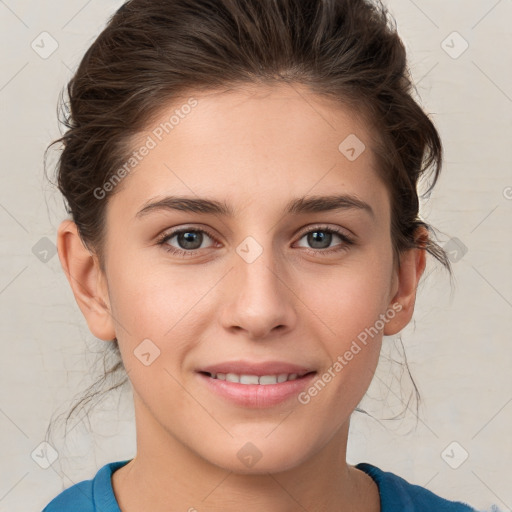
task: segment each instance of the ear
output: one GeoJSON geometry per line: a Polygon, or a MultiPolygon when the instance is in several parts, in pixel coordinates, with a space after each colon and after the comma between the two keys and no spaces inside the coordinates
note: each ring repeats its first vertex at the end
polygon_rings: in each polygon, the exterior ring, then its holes
{"type": "Polygon", "coordinates": [[[113,319],[111,315],[106,279],[101,270],[97,256],[91,252],[84,245],[79,235],[77,226],[73,221],[65,220],[59,225],[57,239],[57,246],[59,258],[78,305],[87,322],[89,329],[95,337],[106,341],[115,339],[115,332],[113,319]]]}
{"type": "Polygon", "coordinates": [[[384,335],[394,335],[401,331],[411,320],[414,310],[417,287],[426,265],[426,251],[424,248],[429,238],[427,229],[422,226],[416,230],[415,237],[417,244],[420,248],[415,248],[407,250],[400,255],[400,266],[396,271],[393,281],[393,297],[389,305],[393,310],[398,312],[387,322],[383,331],[384,335]]]}

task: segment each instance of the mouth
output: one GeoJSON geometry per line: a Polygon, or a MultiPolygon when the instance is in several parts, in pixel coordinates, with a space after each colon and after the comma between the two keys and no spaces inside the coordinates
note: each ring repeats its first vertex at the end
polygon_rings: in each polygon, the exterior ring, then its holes
{"type": "Polygon", "coordinates": [[[213,396],[217,397],[232,405],[248,408],[269,408],[291,401],[312,382],[317,371],[301,366],[285,363],[276,362],[260,363],[238,362],[223,363],[204,368],[196,372],[199,380],[213,396]]]}
{"type": "Polygon", "coordinates": [[[304,378],[305,377],[316,372],[312,371],[310,372],[305,372],[300,374],[296,373],[285,373],[262,375],[228,373],[198,372],[212,379],[245,385],[273,385],[304,378]]]}

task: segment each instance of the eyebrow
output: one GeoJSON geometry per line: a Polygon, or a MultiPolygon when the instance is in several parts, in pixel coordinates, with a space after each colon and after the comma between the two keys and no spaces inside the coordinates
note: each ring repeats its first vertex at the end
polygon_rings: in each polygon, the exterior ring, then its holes
{"type": "MultiPolygon", "coordinates": [[[[228,217],[235,217],[235,212],[226,202],[203,198],[180,196],[168,196],[161,199],[155,200],[149,200],[135,216],[137,219],[145,216],[151,212],[171,210],[204,214],[210,214],[228,217]]],[[[375,214],[370,205],[353,195],[349,194],[343,194],[341,195],[317,196],[302,197],[292,200],[286,206],[284,210],[284,215],[297,215],[301,214],[331,211],[354,210],[358,210],[366,212],[375,220],[375,214]]]]}

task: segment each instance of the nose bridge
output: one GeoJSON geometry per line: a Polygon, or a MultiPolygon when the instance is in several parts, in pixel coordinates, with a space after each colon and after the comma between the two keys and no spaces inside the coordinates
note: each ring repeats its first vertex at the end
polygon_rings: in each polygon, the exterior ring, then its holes
{"type": "Polygon", "coordinates": [[[242,289],[252,293],[267,293],[272,292],[271,297],[278,293],[279,283],[279,278],[277,268],[280,266],[276,262],[272,247],[268,246],[258,254],[255,247],[249,247],[249,251],[245,252],[243,257],[239,255],[240,261],[237,262],[237,273],[238,277],[241,281],[242,289]]]}
{"type": "Polygon", "coordinates": [[[235,326],[246,330],[251,337],[260,337],[265,335],[277,326],[290,326],[293,320],[293,309],[287,289],[285,276],[281,274],[282,263],[277,260],[274,251],[274,246],[271,236],[267,233],[254,236],[248,236],[235,248],[234,261],[234,267],[230,280],[231,291],[229,295],[231,299],[224,313],[224,323],[227,328],[235,326]]]}

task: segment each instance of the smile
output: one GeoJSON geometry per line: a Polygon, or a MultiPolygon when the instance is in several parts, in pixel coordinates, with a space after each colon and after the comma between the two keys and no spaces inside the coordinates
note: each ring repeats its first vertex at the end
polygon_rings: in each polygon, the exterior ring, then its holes
{"type": "Polygon", "coordinates": [[[297,399],[297,395],[310,385],[317,372],[303,370],[299,373],[270,373],[265,372],[259,375],[248,373],[201,371],[197,372],[198,379],[208,391],[222,400],[235,406],[247,408],[271,408],[297,399]]]}
{"type": "Polygon", "coordinates": [[[269,385],[281,383],[299,378],[298,373],[293,373],[289,374],[285,373],[272,375],[264,375],[260,376],[256,375],[239,374],[231,373],[208,373],[208,376],[213,379],[223,380],[228,382],[237,383],[248,385],[269,385]]]}

